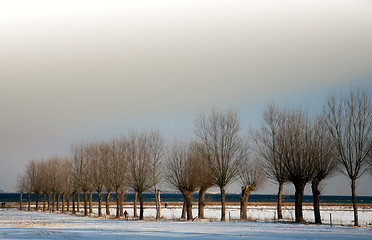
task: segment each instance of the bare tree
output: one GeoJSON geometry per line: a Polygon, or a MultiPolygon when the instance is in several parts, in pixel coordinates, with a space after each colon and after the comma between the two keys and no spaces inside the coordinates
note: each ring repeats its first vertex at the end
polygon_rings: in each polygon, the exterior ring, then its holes
{"type": "Polygon", "coordinates": [[[22,210],[23,210],[23,204],[22,206],[23,200],[23,193],[27,192],[30,187],[30,185],[28,181],[27,176],[22,174],[17,177],[17,188],[20,193],[20,200],[19,209],[22,210]]]}
{"type": "Polygon", "coordinates": [[[52,211],[53,213],[56,209],[58,212],[59,205],[59,201],[62,188],[62,181],[63,181],[61,176],[62,174],[61,167],[62,169],[62,162],[63,160],[56,156],[53,156],[48,159],[46,163],[48,173],[48,180],[50,188],[50,190],[52,193],[52,211]],[[57,194],[57,204],[55,203],[56,197],[57,194]]]}
{"type": "Polygon", "coordinates": [[[67,202],[67,206],[66,210],[69,211],[69,197],[71,193],[71,184],[72,164],[69,158],[64,158],[61,165],[61,170],[60,180],[62,183],[61,189],[62,193],[62,203],[61,212],[64,213],[65,211],[65,199],[67,202]]]}
{"type": "Polygon", "coordinates": [[[336,158],[343,167],[343,172],[351,181],[351,188],[354,213],[354,225],[358,227],[358,217],[355,188],[356,190],[356,181],[367,169],[367,164],[368,158],[371,158],[372,146],[372,107],[371,102],[366,91],[360,89],[360,88],[351,88],[347,95],[341,94],[338,99],[333,95],[329,97],[325,111],[326,121],[328,129],[332,138],[332,141],[336,150],[336,158]]]}
{"type": "MultiPolygon", "coordinates": [[[[77,144],[72,146],[72,164],[74,177],[77,185],[84,194],[84,215],[88,215],[88,205],[87,192],[90,190],[91,186],[89,169],[89,165],[87,161],[86,145],[84,144],[77,144]]],[[[79,194],[78,196],[78,207],[79,205],[79,194]]]]}
{"type": "Polygon", "coordinates": [[[90,151],[90,160],[89,164],[90,168],[92,185],[94,189],[98,194],[98,216],[101,217],[102,215],[102,192],[104,188],[105,178],[105,156],[104,156],[102,151],[101,150],[101,145],[97,143],[92,143],[89,145],[90,151]]]}
{"type": "Polygon", "coordinates": [[[149,133],[150,142],[149,151],[151,162],[152,179],[154,192],[155,193],[156,211],[156,219],[160,219],[161,217],[161,209],[160,188],[164,180],[163,164],[162,160],[164,144],[164,140],[160,134],[161,133],[157,130],[153,130],[149,132],[149,133]]]}
{"type": "MultiPolygon", "coordinates": [[[[38,211],[39,203],[39,197],[41,192],[42,184],[42,178],[41,180],[42,175],[40,174],[42,169],[41,162],[38,162],[34,160],[33,160],[27,164],[26,167],[26,172],[27,180],[29,183],[31,187],[31,191],[34,192],[35,196],[36,204],[35,210],[38,211]]],[[[30,197],[30,191],[29,193],[29,199],[30,197]]]]}
{"type": "Polygon", "coordinates": [[[204,145],[199,142],[191,142],[190,145],[191,150],[193,153],[194,158],[198,160],[193,163],[197,166],[196,168],[199,174],[198,175],[199,192],[198,201],[198,218],[204,219],[205,195],[208,189],[214,185],[213,179],[213,175],[211,169],[208,164],[208,160],[209,158],[208,153],[204,147],[204,145]]]}
{"type": "Polygon", "coordinates": [[[128,142],[126,155],[127,155],[129,171],[131,176],[130,186],[138,193],[140,204],[140,219],[143,220],[143,210],[144,212],[143,203],[144,205],[142,193],[149,190],[153,187],[153,177],[151,156],[150,152],[151,140],[148,133],[146,132],[139,133],[139,132],[134,131],[129,134],[127,141],[128,142]]]}
{"type": "Polygon", "coordinates": [[[260,131],[252,132],[252,138],[256,144],[256,148],[260,156],[264,161],[265,170],[267,175],[269,179],[278,184],[277,205],[277,218],[282,220],[283,216],[282,213],[283,187],[286,182],[288,182],[288,177],[284,167],[283,160],[279,157],[277,145],[278,131],[281,126],[283,118],[283,113],[279,108],[272,103],[266,107],[263,116],[263,123],[261,127],[260,131]]]}
{"type": "Polygon", "coordinates": [[[221,196],[221,221],[225,221],[225,187],[233,182],[237,178],[237,174],[242,161],[246,156],[246,152],[243,146],[241,137],[239,136],[240,126],[239,116],[236,111],[218,112],[213,109],[208,119],[203,113],[195,122],[196,134],[206,150],[208,158],[208,165],[212,171],[213,183],[220,188],[221,196]]]}
{"type": "Polygon", "coordinates": [[[194,151],[187,144],[183,144],[175,143],[172,148],[169,155],[167,165],[167,177],[170,184],[179,190],[183,194],[186,210],[187,216],[187,220],[193,220],[192,211],[192,201],[191,196],[192,192],[196,191],[199,185],[199,173],[197,170],[197,163],[199,159],[196,156],[194,151]]]}
{"type": "Polygon", "coordinates": [[[127,170],[128,163],[127,165],[126,151],[127,145],[126,140],[123,136],[120,140],[114,139],[113,138],[109,145],[110,146],[109,159],[110,172],[109,179],[111,185],[116,194],[117,206],[116,218],[120,218],[121,200],[121,192],[124,192],[127,184],[127,174],[128,168],[127,170]]]}
{"type": "Polygon", "coordinates": [[[320,193],[319,186],[321,182],[332,174],[336,169],[337,165],[334,156],[334,149],[329,135],[322,118],[318,117],[314,125],[315,129],[315,134],[314,149],[315,153],[314,164],[314,175],[312,179],[312,185],[313,203],[314,211],[315,223],[320,224],[321,220],[319,200],[320,193]]]}
{"type": "Polygon", "coordinates": [[[307,113],[300,109],[295,109],[291,111],[285,111],[284,116],[284,120],[278,134],[278,139],[277,144],[279,156],[282,160],[288,176],[289,181],[293,183],[295,187],[295,222],[304,222],[302,208],[304,189],[307,182],[314,176],[314,132],[311,121],[309,119],[307,113]]]}
{"type": "Polygon", "coordinates": [[[240,182],[242,186],[241,189],[241,196],[240,219],[245,221],[247,218],[247,210],[248,200],[250,195],[252,191],[258,190],[263,184],[265,179],[264,169],[263,164],[258,158],[254,157],[255,158],[247,158],[243,165],[241,167],[239,172],[240,182]]]}
{"type": "MultiPolygon", "coordinates": [[[[46,203],[47,197],[50,192],[50,185],[49,176],[49,172],[46,160],[42,159],[41,162],[41,173],[39,173],[43,176],[41,177],[42,181],[42,184],[41,191],[43,195],[43,211],[46,211],[46,203]]],[[[49,212],[49,207],[51,206],[48,206],[48,210],[49,212]]],[[[49,203],[50,205],[50,202],[49,203]]]]}
{"type": "Polygon", "coordinates": [[[110,195],[113,189],[110,178],[111,179],[112,176],[111,172],[110,157],[110,149],[111,151],[110,145],[106,142],[102,142],[99,147],[100,149],[100,154],[103,165],[104,183],[104,189],[107,191],[105,203],[106,213],[107,216],[110,216],[110,195]]]}

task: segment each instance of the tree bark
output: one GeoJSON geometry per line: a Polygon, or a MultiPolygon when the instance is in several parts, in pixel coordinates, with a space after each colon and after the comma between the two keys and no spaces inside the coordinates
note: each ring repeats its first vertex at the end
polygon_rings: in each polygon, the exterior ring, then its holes
{"type": "Polygon", "coordinates": [[[250,194],[253,191],[248,187],[250,186],[246,186],[241,188],[241,190],[242,190],[240,198],[241,198],[240,217],[240,219],[243,220],[247,220],[247,209],[248,201],[250,194]]]}
{"type": "Polygon", "coordinates": [[[207,191],[208,187],[202,186],[199,191],[199,195],[198,208],[198,218],[203,219],[204,219],[204,215],[205,199],[205,195],[207,191]]]}
{"type": "Polygon", "coordinates": [[[221,196],[221,221],[223,221],[224,223],[225,219],[226,206],[225,199],[225,190],[224,188],[220,188],[221,196]]]}
{"type": "Polygon", "coordinates": [[[22,211],[23,210],[22,208],[22,204],[23,198],[22,200],[23,194],[23,192],[20,192],[20,208],[18,208],[22,211]]]}
{"type": "Polygon", "coordinates": [[[66,192],[63,192],[62,197],[62,203],[61,212],[64,213],[65,211],[65,200],[66,192]]]}
{"type": "Polygon", "coordinates": [[[182,211],[181,218],[181,219],[185,219],[186,217],[187,212],[186,207],[186,201],[184,198],[182,211]]]}
{"type": "Polygon", "coordinates": [[[191,193],[193,192],[188,191],[184,191],[186,190],[182,191],[183,197],[184,195],[184,200],[186,208],[186,210],[187,220],[191,220],[193,219],[192,210],[192,206],[191,193]]]}
{"type": "Polygon", "coordinates": [[[160,194],[160,190],[156,190],[155,192],[156,204],[156,219],[160,219],[161,217],[161,203],[160,194]]]}
{"type": "Polygon", "coordinates": [[[110,192],[108,192],[106,196],[106,216],[110,216],[110,192]]]}
{"type": "Polygon", "coordinates": [[[119,189],[116,189],[115,194],[116,192],[116,206],[117,204],[116,213],[116,218],[119,218],[120,216],[120,196],[119,189]]]}
{"type": "Polygon", "coordinates": [[[283,185],[285,185],[281,182],[279,182],[278,196],[276,197],[278,197],[277,204],[277,215],[278,219],[283,219],[282,210],[283,193],[283,185]]]}
{"type": "Polygon", "coordinates": [[[123,190],[121,190],[120,193],[120,216],[123,216],[123,207],[125,191],[123,190]]]}
{"type": "Polygon", "coordinates": [[[320,192],[318,188],[320,181],[321,180],[317,178],[313,178],[312,182],[312,186],[313,202],[314,213],[315,223],[317,224],[321,224],[320,206],[319,201],[320,192]]]}
{"type": "Polygon", "coordinates": [[[80,192],[78,192],[77,195],[77,212],[80,212],[80,192]]]}
{"type": "Polygon", "coordinates": [[[137,202],[138,192],[136,191],[134,195],[134,217],[138,217],[137,210],[137,202]]]}
{"type": "Polygon", "coordinates": [[[46,200],[47,194],[45,191],[43,194],[43,210],[45,213],[46,209],[46,200]]]}
{"type": "Polygon", "coordinates": [[[36,201],[36,205],[35,210],[38,211],[39,203],[39,196],[40,196],[39,192],[36,192],[35,195],[36,201]]]}
{"type": "Polygon", "coordinates": [[[352,181],[351,183],[352,199],[354,215],[354,226],[359,226],[358,219],[358,214],[356,198],[356,192],[355,194],[356,186],[356,180],[355,178],[350,181],[352,181]]]}
{"type": "Polygon", "coordinates": [[[140,220],[143,220],[144,206],[143,207],[144,203],[142,193],[143,192],[139,192],[138,195],[139,195],[140,205],[140,220]]]}
{"type": "Polygon", "coordinates": [[[51,194],[52,193],[48,192],[48,206],[47,210],[50,211],[51,209],[50,210],[51,202],[51,194]]]}
{"type": "Polygon", "coordinates": [[[59,205],[60,197],[60,193],[57,193],[57,198],[56,211],[59,211],[59,205]]]}
{"type": "Polygon", "coordinates": [[[53,192],[52,195],[53,199],[52,197],[52,212],[56,211],[55,210],[55,192],[53,192]]]}
{"type": "Polygon", "coordinates": [[[28,192],[28,211],[31,211],[31,192],[28,192]]]}
{"type": "Polygon", "coordinates": [[[303,202],[303,198],[304,190],[306,182],[302,181],[300,181],[295,183],[294,182],[295,188],[295,222],[300,223],[300,222],[304,222],[302,207],[303,202]]]}
{"type": "Polygon", "coordinates": [[[98,216],[101,217],[102,215],[102,198],[101,191],[98,191],[98,216]]]}
{"type": "Polygon", "coordinates": [[[75,202],[76,198],[76,192],[73,192],[72,205],[73,210],[72,208],[73,214],[76,214],[75,202]]]}
{"type": "Polygon", "coordinates": [[[93,191],[90,191],[89,202],[89,214],[92,214],[93,213],[92,204],[92,199],[93,191]]]}
{"type": "Polygon", "coordinates": [[[84,195],[84,215],[87,216],[88,214],[88,204],[87,193],[85,190],[84,195]]]}
{"type": "Polygon", "coordinates": [[[68,193],[70,192],[66,193],[66,209],[67,213],[69,210],[70,204],[69,206],[70,202],[69,200],[70,198],[70,193],[68,193]]]}

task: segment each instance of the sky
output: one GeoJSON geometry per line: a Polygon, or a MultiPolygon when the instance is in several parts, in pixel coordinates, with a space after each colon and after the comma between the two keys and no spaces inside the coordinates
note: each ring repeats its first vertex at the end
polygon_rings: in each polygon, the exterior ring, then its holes
{"type": "MultiPolygon", "coordinates": [[[[101,0],[29,1],[24,0],[0,1],[0,190],[16,191],[16,178],[30,160],[46,158],[52,155],[68,156],[72,144],[84,141],[102,140],[128,133],[132,129],[145,129],[158,128],[169,144],[175,139],[189,139],[194,137],[194,121],[201,112],[207,112],[213,107],[224,109],[232,108],[237,110],[241,117],[242,134],[260,125],[263,110],[269,101],[291,106],[302,106],[314,114],[320,111],[330,93],[348,89],[353,84],[362,86],[372,96],[372,2],[367,0],[228,0],[137,0],[105,1],[101,0]]],[[[346,177],[336,176],[328,181],[323,190],[324,194],[350,195],[349,182],[346,177]]],[[[359,180],[357,194],[362,195],[372,195],[372,176],[367,175],[359,180]]],[[[275,186],[268,186],[260,192],[275,194],[275,186]]],[[[236,184],[228,190],[237,192],[240,188],[236,184]]]]}

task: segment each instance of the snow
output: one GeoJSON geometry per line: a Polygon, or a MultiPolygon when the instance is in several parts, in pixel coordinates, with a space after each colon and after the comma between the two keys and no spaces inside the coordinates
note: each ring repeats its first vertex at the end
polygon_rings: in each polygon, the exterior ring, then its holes
{"type": "MultiPolygon", "coordinates": [[[[242,222],[238,221],[228,222],[214,222],[209,220],[189,222],[177,220],[143,221],[131,221],[91,217],[75,216],[56,213],[31,212],[14,210],[0,210],[0,239],[111,239],[181,239],[238,239],[336,239],[340,240],[347,239],[372,239],[372,229],[369,227],[332,226],[326,224],[322,225],[306,224],[297,224],[272,222],[242,222]]],[[[169,208],[162,211],[164,217],[180,213],[180,208],[169,208]]],[[[217,215],[210,207],[206,211],[206,215],[217,215]]],[[[147,216],[151,215],[153,210],[146,208],[145,212],[147,216]]]]}

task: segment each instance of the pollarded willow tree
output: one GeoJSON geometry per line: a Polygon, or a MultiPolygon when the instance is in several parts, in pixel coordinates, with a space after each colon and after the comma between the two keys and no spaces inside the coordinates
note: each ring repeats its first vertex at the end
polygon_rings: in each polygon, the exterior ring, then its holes
{"type": "Polygon", "coordinates": [[[195,142],[190,143],[190,149],[193,153],[193,157],[197,160],[193,163],[197,166],[198,174],[199,195],[198,204],[198,218],[204,219],[205,196],[208,189],[214,185],[213,179],[213,175],[211,169],[208,164],[208,161],[209,157],[204,145],[199,142],[193,141],[195,142]]]}
{"type": "Polygon", "coordinates": [[[192,209],[192,201],[191,194],[196,191],[199,185],[199,181],[200,173],[198,170],[198,162],[197,153],[192,149],[191,145],[184,143],[179,143],[175,142],[172,147],[169,154],[167,164],[167,175],[168,181],[171,185],[177,189],[183,194],[184,198],[185,207],[187,215],[187,220],[193,220],[192,209]]]}
{"type": "Polygon", "coordinates": [[[368,159],[370,159],[372,154],[372,108],[371,101],[366,91],[363,90],[359,88],[351,88],[348,94],[340,94],[339,99],[334,95],[330,96],[324,111],[327,127],[331,137],[335,150],[337,160],[343,167],[343,172],[351,181],[351,188],[354,213],[354,225],[358,227],[358,215],[355,189],[356,191],[356,180],[363,175],[368,168],[368,159]]]}
{"type": "Polygon", "coordinates": [[[109,156],[109,160],[108,162],[110,171],[107,174],[109,181],[112,187],[116,194],[117,206],[116,217],[119,218],[122,214],[122,204],[125,190],[128,184],[128,162],[126,156],[127,146],[127,142],[124,137],[120,139],[112,139],[109,145],[110,147],[109,156]]]}
{"type": "Polygon", "coordinates": [[[320,193],[319,186],[322,181],[333,174],[337,168],[337,162],[335,161],[334,148],[332,144],[331,139],[324,123],[324,119],[319,116],[314,124],[315,137],[314,146],[314,175],[311,181],[311,185],[313,197],[313,203],[314,211],[315,223],[320,224],[321,222],[320,208],[319,199],[320,193]]]}
{"type": "Polygon", "coordinates": [[[250,195],[252,191],[258,190],[264,183],[266,177],[265,175],[264,168],[263,164],[260,159],[256,157],[247,158],[243,163],[239,171],[239,175],[241,186],[241,196],[240,219],[243,220],[247,220],[247,210],[248,200],[250,195]]]}
{"type": "Polygon", "coordinates": [[[237,112],[230,110],[226,112],[219,112],[213,109],[207,118],[203,113],[195,122],[195,130],[200,142],[206,150],[208,158],[207,160],[208,166],[211,170],[213,178],[213,183],[220,188],[221,196],[221,221],[225,221],[225,214],[226,210],[225,203],[225,188],[235,180],[237,179],[239,168],[241,166],[242,160],[246,158],[247,154],[247,149],[245,149],[246,144],[243,143],[242,139],[239,135],[240,127],[240,120],[237,112]]]}
{"type": "MultiPolygon", "coordinates": [[[[86,148],[86,144],[77,144],[72,146],[72,174],[73,174],[76,186],[84,193],[84,215],[88,215],[88,205],[87,192],[90,190],[91,186],[90,176],[89,169],[89,165],[86,148]]],[[[79,197],[78,199],[78,210],[79,208],[79,197]]]]}
{"type": "Polygon", "coordinates": [[[263,122],[260,130],[253,133],[252,138],[256,144],[257,151],[262,159],[264,164],[266,173],[269,179],[278,184],[277,205],[277,219],[283,219],[282,210],[283,187],[286,182],[288,182],[288,177],[283,162],[283,160],[278,152],[277,142],[278,140],[278,133],[283,121],[283,111],[276,106],[271,102],[266,108],[263,114],[263,122]]]}
{"type": "MultiPolygon", "coordinates": [[[[30,184],[30,191],[28,195],[29,203],[30,206],[30,195],[32,191],[35,195],[35,199],[36,203],[35,210],[38,211],[39,205],[39,199],[42,188],[42,175],[41,173],[42,169],[41,162],[33,160],[27,164],[26,167],[26,176],[28,184],[30,184]]],[[[29,209],[30,211],[30,207],[29,205],[29,209]]]]}
{"type": "Polygon", "coordinates": [[[314,159],[315,155],[314,151],[315,145],[315,136],[313,127],[307,113],[300,109],[294,109],[290,111],[284,111],[284,119],[278,132],[277,147],[279,155],[279,158],[283,160],[283,164],[287,173],[288,179],[290,181],[295,185],[295,222],[304,222],[302,207],[305,184],[310,181],[314,174],[314,159]]]}
{"type": "Polygon", "coordinates": [[[157,143],[161,138],[157,138],[151,137],[158,131],[155,130],[148,132],[147,131],[141,132],[134,131],[130,133],[127,139],[127,146],[126,155],[128,162],[128,168],[130,176],[129,184],[138,194],[139,199],[140,203],[140,219],[143,220],[143,210],[144,212],[143,203],[144,205],[143,196],[143,192],[150,190],[154,185],[154,177],[155,175],[154,170],[159,168],[154,168],[154,157],[158,157],[153,153],[155,152],[159,153],[161,148],[163,147],[162,144],[157,143]]]}
{"type": "Polygon", "coordinates": [[[163,160],[164,139],[163,138],[158,130],[154,130],[149,132],[150,143],[149,150],[150,157],[151,161],[151,166],[153,189],[155,194],[156,214],[156,219],[160,219],[161,217],[161,208],[160,189],[164,181],[163,160]]]}
{"type": "Polygon", "coordinates": [[[19,209],[22,210],[23,210],[23,193],[29,192],[28,191],[30,185],[29,183],[26,175],[22,174],[23,175],[18,175],[17,180],[17,189],[20,193],[20,198],[19,209]]]}

